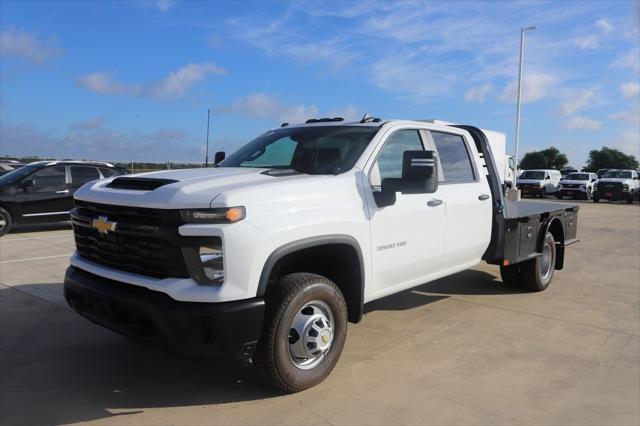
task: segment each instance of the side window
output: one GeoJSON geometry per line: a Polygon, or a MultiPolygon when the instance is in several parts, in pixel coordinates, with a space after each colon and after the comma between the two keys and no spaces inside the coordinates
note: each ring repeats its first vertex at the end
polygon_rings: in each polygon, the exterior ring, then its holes
{"type": "Polygon", "coordinates": [[[105,178],[111,177],[116,175],[117,173],[116,169],[103,167],[101,167],[99,168],[102,174],[105,178]]]}
{"type": "Polygon", "coordinates": [[[28,176],[27,179],[32,179],[35,181],[34,188],[35,191],[46,191],[46,190],[64,187],[65,183],[65,166],[55,166],[53,167],[46,167],[28,176]]]}
{"type": "Polygon", "coordinates": [[[240,166],[249,167],[259,167],[267,165],[274,167],[282,166],[283,167],[289,167],[292,163],[293,156],[298,143],[288,137],[284,137],[275,141],[264,148],[263,150],[257,151],[247,160],[242,162],[240,166]]]}
{"type": "Polygon", "coordinates": [[[475,181],[475,177],[469,153],[462,136],[432,131],[431,133],[437,150],[444,176],[439,181],[450,183],[475,181]]]}
{"type": "Polygon", "coordinates": [[[71,180],[73,184],[83,184],[92,180],[95,180],[100,178],[97,168],[93,167],[85,166],[70,166],[71,174],[71,180]]]}
{"type": "Polygon", "coordinates": [[[386,141],[378,155],[376,162],[373,167],[370,177],[370,182],[372,186],[380,186],[383,178],[400,178],[402,175],[402,170],[403,152],[410,150],[424,150],[419,132],[418,130],[411,130],[407,129],[398,131],[392,134],[386,141]]]}

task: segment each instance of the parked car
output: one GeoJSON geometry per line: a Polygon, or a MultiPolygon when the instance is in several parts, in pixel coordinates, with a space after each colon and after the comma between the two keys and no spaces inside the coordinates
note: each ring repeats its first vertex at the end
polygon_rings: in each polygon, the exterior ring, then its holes
{"type": "Polygon", "coordinates": [[[69,220],[69,212],[73,206],[73,195],[78,188],[89,181],[112,177],[123,174],[122,170],[108,163],[87,162],[79,161],[42,161],[29,164],[0,176],[0,236],[4,235],[9,232],[13,225],[20,223],[37,222],[44,222],[69,220]]]}
{"type": "Polygon", "coordinates": [[[597,181],[594,188],[593,201],[597,203],[601,199],[606,199],[611,201],[624,200],[629,204],[633,203],[633,199],[640,197],[640,182],[638,179],[638,172],[634,170],[625,170],[611,169],[604,174],[602,178],[597,181]]]}
{"type": "Polygon", "coordinates": [[[561,180],[556,193],[556,198],[561,199],[564,197],[585,199],[587,200],[591,199],[594,185],[597,180],[597,176],[595,173],[581,172],[570,173],[561,180]]]}
{"type": "Polygon", "coordinates": [[[84,185],[76,194],[72,217],[76,246],[64,279],[64,297],[75,312],[100,325],[133,338],[166,343],[184,354],[194,356],[225,356],[253,362],[267,382],[286,392],[297,392],[320,383],[336,366],[347,336],[347,321],[361,321],[365,303],[468,269],[483,260],[499,266],[505,285],[521,286],[532,291],[544,291],[550,284],[555,270],[562,269],[567,245],[577,242],[578,205],[505,200],[497,161],[506,153],[489,149],[491,134],[475,127],[400,120],[365,119],[347,124],[340,119],[319,119],[267,131],[212,168],[166,171],[114,178],[84,185]]]}
{"type": "Polygon", "coordinates": [[[24,166],[24,164],[18,161],[14,160],[0,160],[0,175],[3,175],[14,170],[23,166],[24,166]]]}
{"type": "Polygon", "coordinates": [[[560,171],[549,169],[545,170],[542,169],[538,170],[526,170],[518,177],[517,181],[522,195],[527,195],[544,197],[548,195],[552,195],[556,193],[561,179],[560,171]]]}
{"type": "Polygon", "coordinates": [[[578,172],[578,170],[572,167],[563,169],[560,170],[561,178],[565,178],[569,173],[573,173],[578,172]]]}

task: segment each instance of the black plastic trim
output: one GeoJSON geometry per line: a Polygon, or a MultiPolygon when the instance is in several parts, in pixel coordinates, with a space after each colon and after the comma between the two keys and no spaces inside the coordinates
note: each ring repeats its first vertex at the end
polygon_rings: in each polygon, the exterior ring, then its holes
{"type": "Polygon", "coordinates": [[[219,303],[181,302],[173,299],[166,294],[141,287],[104,278],[71,266],[66,271],[64,282],[64,293],[66,301],[74,311],[93,322],[120,334],[160,346],[167,346],[187,356],[200,357],[228,357],[246,360],[250,358],[256,342],[260,338],[264,314],[264,299],[258,298],[219,303]]]}
{"type": "Polygon", "coordinates": [[[331,234],[306,238],[288,243],[274,250],[267,259],[263,267],[258,285],[256,296],[260,297],[264,296],[268,284],[268,280],[273,268],[280,259],[289,254],[312,247],[335,244],[345,244],[353,247],[356,251],[359,260],[360,274],[360,299],[358,311],[349,315],[356,322],[360,320],[363,314],[365,277],[364,260],[360,246],[355,238],[348,235],[338,234],[331,234]]]}

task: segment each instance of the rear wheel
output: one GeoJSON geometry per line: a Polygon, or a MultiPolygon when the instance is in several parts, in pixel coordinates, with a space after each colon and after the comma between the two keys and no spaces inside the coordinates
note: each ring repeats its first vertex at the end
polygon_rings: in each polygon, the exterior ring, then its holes
{"type": "Polygon", "coordinates": [[[13,223],[11,214],[5,209],[0,207],[0,236],[2,236],[6,234],[10,231],[11,228],[13,223]]]}
{"type": "Polygon", "coordinates": [[[522,263],[520,267],[520,274],[523,284],[529,289],[533,291],[543,291],[548,287],[552,280],[555,267],[556,253],[555,241],[552,234],[547,231],[542,244],[542,254],[535,258],[522,263]]]}
{"type": "Polygon", "coordinates": [[[559,193],[556,193],[556,198],[560,200],[563,199],[563,195],[559,193]]]}
{"type": "Polygon", "coordinates": [[[266,298],[267,308],[262,337],[259,342],[254,360],[261,374],[267,383],[289,393],[301,391],[322,382],[334,368],[340,356],[346,339],[347,325],[347,309],[343,295],[333,282],[324,277],[308,273],[295,273],[283,277],[275,288],[271,289],[266,298]]]}
{"type": "Polygon", "coordinates": [[[599,201],[599,197],[596,195],[594,195],[592,199],[594,203],[598,203],[599,201]]]}

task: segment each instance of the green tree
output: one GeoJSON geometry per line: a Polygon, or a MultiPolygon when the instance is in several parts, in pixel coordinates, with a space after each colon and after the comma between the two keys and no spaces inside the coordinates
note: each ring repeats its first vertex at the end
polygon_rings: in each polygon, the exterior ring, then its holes
{"type": "Polygon", "coordinates": [[[600,169],[608,168],[621,169],[638,169],[639,164],[634,156],[625,154],[617,149],[606,147],[599,150],[594,150],[590,151],[585,171],[595,172],[600,169]]]}
{"type": "Polygon", "coordinates": [[[526,153],[520,162],[519,169],[525,170],[530,169],[560,169],[564,167],[568,164],[568,160],[565,154],[560,152],[556,147],[550,147],[540,151],[534,151],[526,153]]]}

